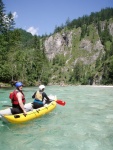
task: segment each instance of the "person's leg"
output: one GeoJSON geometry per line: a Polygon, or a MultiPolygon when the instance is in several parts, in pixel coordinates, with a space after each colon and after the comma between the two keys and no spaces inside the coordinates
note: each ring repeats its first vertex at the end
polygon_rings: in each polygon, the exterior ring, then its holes
{"type": "Polygon", "coordinates": [[[23,113],[21,112],[23,111],[18,108],[11,108],[11,112],[12,114],[16,114],[23,113]]]}
{"type": "Polygon", "coordinates": [[[33,108],[36,109],[44,106],[43,105],[43,104],[35,102],[33,102],[33,108]]]}

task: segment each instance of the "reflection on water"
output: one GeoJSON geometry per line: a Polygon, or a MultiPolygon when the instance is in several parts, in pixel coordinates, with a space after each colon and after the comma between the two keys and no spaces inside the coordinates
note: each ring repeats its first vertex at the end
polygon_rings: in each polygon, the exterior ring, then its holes
{"type": "MultiPolygon", "coordinates": [[[[46,149],[53,150],[112,150],[113,148],[113,91],[113,87],[101,87],[79,86],[69,86],[65,87],[55,86],[47,86],[46,91],[48,95],[52,94],[57,95],[58,99],[66,101],[66,106],[57,105],[56,109],[50,113],[40,118],[20,125],[6,124],[0,121],[0,148],[6,150],[18,150],[22,149],[35,150],[48,150],[46,149]]],[[[0,109],[3,109],[2,105],[5,103],[10,105],[10,101],[8,98],[9,94],[12,90],[12,88],[7,90],[1,89],[0,98],[0,109]]],[[[24,88],[25,95],[28,102],[33,101],[31,98],[33,93],[37,90],[37,87],[32,87],[30,88],[24,88]]]]}

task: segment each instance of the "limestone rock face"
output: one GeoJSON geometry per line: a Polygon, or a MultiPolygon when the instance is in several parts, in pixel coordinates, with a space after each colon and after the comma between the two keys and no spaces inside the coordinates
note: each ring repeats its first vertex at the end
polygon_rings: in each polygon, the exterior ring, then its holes
{"type": "Polygon", "coordinates": [[[110,34],[113,36],[113,23],[110,23],[108,27],[109,29],[110,34]]]}
{"type": "MultiPolygon", "coordinates": [[[[93,37],[93,36],[90,38],[86,36],[80,40],[81,32],[81,28],[75,29],[76,30],[71,30],[66,33],[64,32],[63,34],[62,32],[56,33],[52,35],[49,37],[47,37],[44,44],[45,48],[46,55],[50,61],[51,60],[55,57],[55,56],[59,54],[63,54],[65,57],[68,53],[67,61],[66,59],[66,65],[72,57],[73,55],[72,51],[81,51],[82,53],[86,52],[88,55],[88,57],[84,56],[85,55],[80,56],[79,55],[77,59],[76,57],[74,61],[73,59],[73,64],[77,64],[74,62],[77,62],[79,60],[83,62],[85,64],[90,64],[96,61],[98,57],[99,56],[105,53],[104,48],[104,47],[101,42],[98,32],[97,28],[94,25],[94,33],[92,33],[96,35],[96,37],[93,37]],[[74,48],[75,46],[75,50],[74,48]]],[[[113,23],[112,21],[108,24],[108,28],[111,35],[113,36],[113,23]]],[[[101,31],[103,31],[105,30],[106,22],[104,21],[100,23],[101,31]]]]}
{"type": "MultiPolygon", "coordinates": [[[[45,50],[46,55],[49,60],[53,60],[58,54],[58,58],[57,56],[59,62],[53,66],[54,73],[51,79],[52,81],[51,80],[52,83],[56,81],[57,78],[59,83],[60,81],[64,82],[68,80],[69,80],[70,72],[73,71],[79,63],[86,66],[87,69],[88,64],[92,70],[95,69],[95,66],[98,61],[102,61],[101,60],[106,51],[105,52],[105,47],[106,46],[102,45],[101,38],[101,33],[103,33],[106,29],[106,25],[110,35],[111,35],[111,38],[113,38],[113,22],[112,18],[109,22],[105,21],[103,21],[99,22],[99,28],[98,28],[97,24],[92,24],[88,26],[87,27],[86,33],[82,34],[82,30],[84,30],[80,27],[76,28],[76,26],[74,29],[70,30],[65,29],[65,31],[63,30],[48,37],[46,39],[44,42],[45,50]],[[100,33],[99,30],[99,29],[100,29],[100,33]],[[57,70],[59,69],[60,71],[57,70]]],[[[94,75],[94,80],[90,81],[92,85],[94,81],[95,84],[99,84],[102,78],[102,70],[99,71],[101,72],[96,72],[95,77],[94,75]]],[[[88,71],[89,70],[85,70],[87,74],[88,71]]]]}
{"type": "MultiPolygon", "coordinates": [[[[76,33],[71,32],[69,33],[68,33],[66,37],[68,39],[64,39],[62,35],[59,33],[55,34],[51,36],[46,39],[44,45],[45,45],[45,49],[46,55],[47,56],[49,60],[51,60],[58,54],[64,53],[64,57],[67,53],[69,54],[69,58],[68,58],[69,60],[72,56],[72,52],[71,54],[72,48],[72,39],[73,41],[72,35],[76,33]],[[67,50],[68,48],[68,52],[67,50]]],[[[87,51],[88,53],[92,53],[90,52],[95,51],[94,55],[92,56],[88,59],[85,57],[83,57],[77,58],[78,61],[78,59],[84,62],[84,64],[89,64],[95,61],[98,57],[101,51],[103,51],[103,45],[102,45],[100,40],[98,40],[94,43],[91,43],[91,41],[87,39],[84,39],[82,40],[78,43],[79,47],[77,48],[83,51],[87,51]]],[[[66,63],[68,61],[67,59],[66,63]]],[[[76,49],[75,50],[76,52],[76,49]]]]}
{"type": "Polygon", "coordinates": [[[46,39],[44,44],[45,46],[46,54],[49,60],[53,59],[55,56],[56,55],[61,53],[65,53],[65,47],[68,46],[68,48],[72,46],[71,45],[72,33],[71,32],[67,35],[66,35],[64,39],[64,35],[63,35],[59,33],[55,34],[51,36],[46,39]]]}

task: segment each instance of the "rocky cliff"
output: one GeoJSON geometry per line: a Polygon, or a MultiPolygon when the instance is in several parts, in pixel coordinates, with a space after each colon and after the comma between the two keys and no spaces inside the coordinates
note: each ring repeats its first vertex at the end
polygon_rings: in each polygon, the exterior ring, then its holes
{"type": "MultiPolygon", "coordinates": [[[[99,34],[97,28],[94,24],[92,24],[87,27],[89,32],[85,34],[85,35],[81,40],[81,28],[76,28],[72,30],[65,30],[67,31],[62,30],[62,32],[58,33],[56,33],[52,35],[46,39],[44,44],[45,46],[45,51],[47,56],[50,61],[54,59],[57,55],[59,55],[63,54],[63,55],[65,59],[65,63],[62,67],[62,72],[66,72],[67,74],[67,69],[65,68],[73,68],[76,64],[76,63],[81,61],[84,65],[94,65],[99,57],[101,58],[105,52],[105,48],[100,39],[99,34]],[[63,69],[64,68],[66,69],[63,69]]],[[[113,37],[113,20],[110,20],[108,23],[108,27],[110,35],[113,37]]],[[[101,22],[101,30],[104,30],[106,22],[101,22]]],[[[58,77],[58,74],[57,75],[58,77]]]]}

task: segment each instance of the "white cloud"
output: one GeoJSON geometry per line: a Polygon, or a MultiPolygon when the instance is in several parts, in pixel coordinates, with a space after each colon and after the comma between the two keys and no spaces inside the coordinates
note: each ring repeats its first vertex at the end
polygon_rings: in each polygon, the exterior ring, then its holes
{"type": "Polygon", "coordinates": [[[17,12],[13,12],[13,14],[12,12],[13,18],[18,18],[17,12]]]}
{"type": "Polygon", "coordinates": [[[33,35],[38,35],[38,28],[34,28],[33,25],[31,28],[30,26],[27,30],[27,32],[29,32],[33,35]]]}

